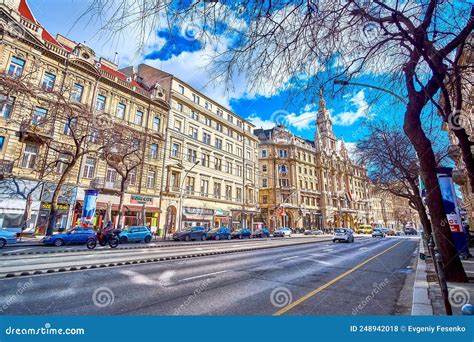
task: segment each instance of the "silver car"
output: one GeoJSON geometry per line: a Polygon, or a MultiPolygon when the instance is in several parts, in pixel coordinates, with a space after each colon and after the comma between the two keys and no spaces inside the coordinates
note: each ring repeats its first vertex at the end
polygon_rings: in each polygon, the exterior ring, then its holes
{"type": "Polygon", "coordinates": [[[334,242],[339,241],[348,242],[346,243],[353,242],[354,242],[354,238],[353,231],[349,228],[337,228],[334,230],[333,241],[334,242]]]}

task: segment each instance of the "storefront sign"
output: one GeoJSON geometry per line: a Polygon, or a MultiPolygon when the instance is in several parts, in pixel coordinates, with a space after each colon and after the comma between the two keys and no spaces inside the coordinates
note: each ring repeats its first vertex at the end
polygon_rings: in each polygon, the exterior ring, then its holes
{"type": "Polygon", "coordinates": [[[216,209],[215,212],[215,216],[229,216],[229,212],[224,210],[218,209],[216,209]]]}
{"type": "MultiPolygon", "coordinates": [[[[69,205],[67,204],[57,204],[57,210],[69,211],[69,205]]],[[[45,209],[50,210],[52,206],[51,203],[47,202],[42,202],[41,205],[41,209],[45,209]]]]}
{"type": "Polygon", "coordinates": [[[137,195],[132,195],[130,198],[130,203],[133,204],[147,204],[152,205],[153,203],[153,197],[149,197],[137,195]]]}
{"type": "Polygon", "coordinates": [[[214,209],[202,208],[186,207],[182,209],[184,209],[184,213],[186,214],[202,216],[213,216],[214,214],[214,209]]]}

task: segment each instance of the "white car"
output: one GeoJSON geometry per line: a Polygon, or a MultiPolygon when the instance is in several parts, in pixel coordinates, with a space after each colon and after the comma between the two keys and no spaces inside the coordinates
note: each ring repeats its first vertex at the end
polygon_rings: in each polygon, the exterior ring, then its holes
{"type": "Polygon", "coordinates": [[[334,230],[333,241],[334,242],[339,241],[348,242],[346,243],[353,242],[354,242],[354,238],[353,231],[349,228],[337,228],[334,230]]]}
{"type": "Polygon", "coordinates": [[[273,234],[274,237],[287,237],[285,236],[291,237],[292,231],[291,229],[286,227],[281,227],[283,228],[279,228],[274,231],[273,234]]]}

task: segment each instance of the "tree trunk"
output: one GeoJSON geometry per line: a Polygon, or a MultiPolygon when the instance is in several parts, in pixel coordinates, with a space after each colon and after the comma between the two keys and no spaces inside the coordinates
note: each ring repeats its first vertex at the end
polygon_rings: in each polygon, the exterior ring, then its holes
{"type": "Polygon", "coordinates": [[[458,145],[460,149],[463,162],[467,172],[470,183],[471,189],[471,193],[474,193],[474,159],[472,155],[471,148],[474,144],[470,141],[465,129],[454,129],[453,131],[458,140],[458,145]]]}
{"type": "Polygon", "coordinates": [[[125,184],[127,180],[122,179],[121,183],[121,187],[120,194],[118,212],[117,229],[122,229],[123,214],[123,210],[124,204],[123,206],[125,191],[125,184]]]}
{"type": "Polygon", "coordinates": [[[423,106],[418,103],[409,103],[405,115],[404,126],[404,130],[414,147],[417,153],[420,164],[420,170],[427,194],[427,204],[431,219],[432,227],[436,244],[442,256],[443,267],[448,281],[460,282],[467,282],[467,278],[460,259],[457,252],[443,206],[443,202],[436,172],[436,162],[431,143],[424,133],[421,124],[420,117],[423,106]]]}

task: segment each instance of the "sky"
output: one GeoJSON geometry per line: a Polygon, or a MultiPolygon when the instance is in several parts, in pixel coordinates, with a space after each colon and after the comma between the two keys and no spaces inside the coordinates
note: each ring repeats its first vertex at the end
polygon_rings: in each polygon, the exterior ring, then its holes
{"type": "MultiPolygon", "coordinates": [[[[173,74],[228,108],[240,116],[252,122],[258,128],[270,128],[277,122],[282,122],[294,133],[307,139],[312,139],[314,135],[316,115],[318,108],[318,98],[316,94],[314,102],[306,102],[302,100],[305,96],[299,96],[285,86],[278,89],[265,89],[257,91],[248,91],[245,77],[236,76],[231,89],[222,83],[209,83],[209,55],[213,52],[210,47],[201,44],[195,27],[186,27],[152,30],[143,49],[138,51],[135,36],[137,32],[129,32],[119,37],[112,37],[98,33],[102,23],[98,21],[90,22],[84,19],[77,21],[88,6],[89,1],[69,0],[29,0],[30,7],[37,19],[54,37],[58,32],[77,42],[84,42],[96,51],[97,56],[113,59],[116,51],[119,55],[119,62],[121,67],[146,63],[173,74]]],[[[369,101],[372,90],[368,88],[350,87],[334,96],[331,88],[326,92],[325,99],[333,120],[333,128],[337,138],[344,138],[349,150],[353,149],[355,143],[364,131],[362,121],[369,116],[391,115],[398,121],[403,115],[403,108],[393,100],[384,97],[376,101],[369,101]]],[[[222,40],[224,46],[229,43],[224,36],[222,40]]]]}

